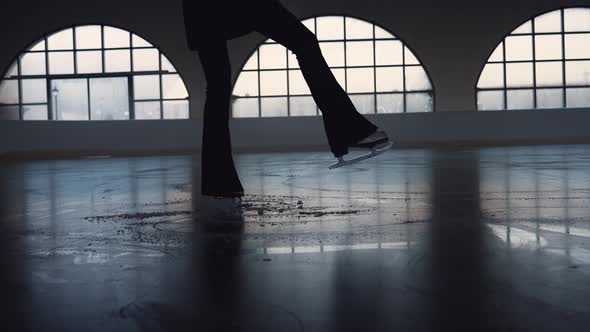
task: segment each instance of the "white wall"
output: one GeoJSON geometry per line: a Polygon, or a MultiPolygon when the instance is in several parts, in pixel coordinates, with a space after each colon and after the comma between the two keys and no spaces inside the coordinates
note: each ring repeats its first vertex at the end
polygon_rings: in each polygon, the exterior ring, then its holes
{"type": "MultiPolygon", "coordinates": [[[[456,112],[416,113],[368,116],[372,121],[387,131],[398,146],[440,146],[460,144],[510,144],[590,142],[590,131],[587,126],[590,121],[590,109],[574,110],[512,111],[484,112],[456,112]]],[[[151,121],[123,122],[51,122],[0,122],[0,151],[29,157],[37,155],[41,156],[91,154],[89,155],[158,152],[183,152],[199,149],[202,130],[200,120],[174,120],[163,123],[151,121]]],[[[312,148],[328,149],[321,117],[298,117],[285,122],[282,118],[238,119],[231,121],[233,144],[236,150],[270,150],[312,148]]]]}

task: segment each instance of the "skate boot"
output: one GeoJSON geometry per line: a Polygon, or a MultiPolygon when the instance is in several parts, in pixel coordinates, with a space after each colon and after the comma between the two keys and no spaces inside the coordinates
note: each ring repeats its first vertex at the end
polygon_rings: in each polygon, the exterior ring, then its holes
{"type": "Polygon", "coordinates": [[[333,169],[355,164],[361,161],[369,159],[377,156],[390,149],[393,145],[388,136],[384,131],[378,128],[376,132],[365,138],[349,146],[352,148],[357,148],[370,149],[370,152],[359,156],[354,157],[350,159],[345,159],[344,155],[340,156],[337,156],[338,161],[334,164],[328,167],[329,169],[333,169]]]}

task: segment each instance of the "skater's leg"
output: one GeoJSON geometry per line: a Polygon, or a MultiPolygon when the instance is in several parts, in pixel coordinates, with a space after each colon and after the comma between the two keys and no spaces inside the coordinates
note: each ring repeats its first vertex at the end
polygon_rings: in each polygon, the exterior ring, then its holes
{"type": "Polygon", "coordinates": [[[282,44],[296,54],[302,72],[316,103],[322,112],[326,132],[332,151],[337,157],[347,153],[349,146],[375,132],[377,128],[357,111],[349,97],[336,80],[323,57],[317,40],[314,34],[310,31],[292,14],[279,3],[275,1],[269,1],[262,12],[256,26],[256,30],[282,44]]]}
{"type": "Polygon", "coordinates": [[[199,50],[199,55],[207,83],[206,99],[204,113],[202,148],[202,193],[206,195],[219,196],[241,196],[244,191],[236,172],[232,156],[229,126],[229,119],[231,84],[231,78],[229,57],[225,39],[209,43],[199,50]]]}

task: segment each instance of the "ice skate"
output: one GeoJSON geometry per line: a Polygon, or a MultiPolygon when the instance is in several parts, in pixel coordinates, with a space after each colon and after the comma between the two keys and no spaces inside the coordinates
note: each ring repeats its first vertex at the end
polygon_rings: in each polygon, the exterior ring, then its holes
{"type": "Polygon", "coordinates": [[[355,164],[362,161],[375,157],[388,150],[394,145],[389,139],[386,133],[379,129],[376,132],[362,140],[350,146],[350,147],[355,148],[366,148],[370,149],[370,152],[350,159],[345,159],[344,156],[339,156],[337,162],[329,167],[329,169],[333,169],[355,164]]]}

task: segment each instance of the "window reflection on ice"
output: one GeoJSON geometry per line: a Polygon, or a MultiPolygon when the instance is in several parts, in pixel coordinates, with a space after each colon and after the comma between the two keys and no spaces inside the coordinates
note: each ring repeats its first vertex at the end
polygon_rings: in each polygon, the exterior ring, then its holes
{"type": "Polygon", "coordinates": [[[533,232],[509,226],[503,225],[488,224],[488,226],[496,237],[500,239],[504,242],[510,244],[511,247],[515,247],[536,246],[542,247],[547,245],[547,241],[544,237],[539,236],[533,232]]]}
{"type": "Polygon", "coordinates": [[[323,253],[326,252],[354,251],[361,250],[403,250],[410,249],[415,246],[415,242],[376,242],[372,243],[342,244],[333,244],[313,246],[281,246],[260,248],[256,251],[260,254],[274,255],[289,254],[323,253]]]}

